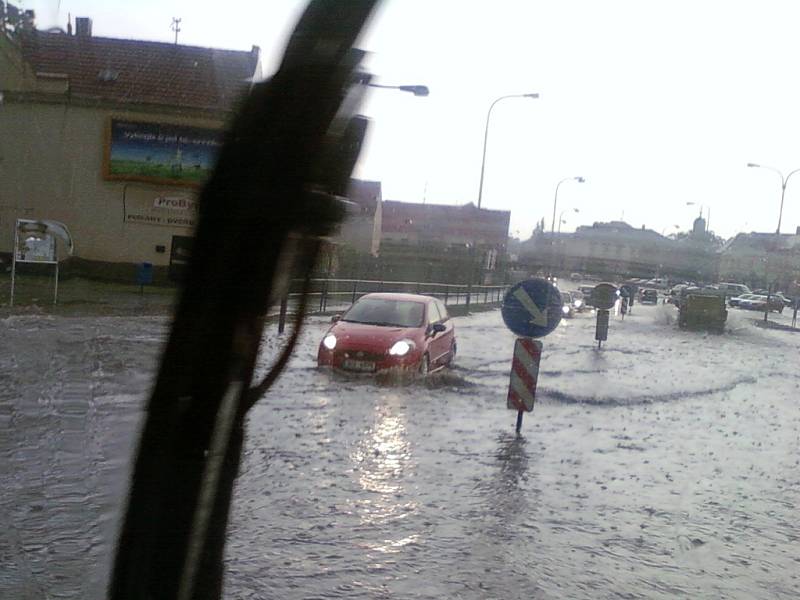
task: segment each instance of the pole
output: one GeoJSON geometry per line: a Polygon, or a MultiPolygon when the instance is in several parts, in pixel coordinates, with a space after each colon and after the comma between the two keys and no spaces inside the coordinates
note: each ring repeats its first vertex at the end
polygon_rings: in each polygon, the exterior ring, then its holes
{"type": "Polygon", "coordinates": [[[555,231],[555,221],[556,217],[557,203],[558,191],[561,184],[570,178],[564,178],[558,182],[555,190],[553,210],[553,217],[551,227],[551,231],[554,235],[555,231]]]}
{"type": "Polygon", "coordinates": [[[510,98],[520,98],[525,97],[534,98],[538,98],[538,94],[513,94],[499,97],[492,102],[487,112],[484,137],[479,188],[477,207],[481,209],[482,201],[482,193],[485,171],[485,164],[488,138],[490,119],[494,106],[502,100],[510,98]]]}
{"type": "Polygon", "coordinates": [[[59,265],[57,261],[57,257],[56,256],[55,271],[54,296],[53,304],[56,305],[58,298],[58,292],[59,270],[59,265]]]}
{"type": "Polygon", "coordinates": [[[522,425],[524,412],[523,410],[519,410],[517,415],[516,426],[516,433],[520,435],[522,425]]]}
{"type": "Polygon", "coordinates": [[[280,304],[279,314],[278,329],[278,333],[281,334],[284,332],[287,313],[288,303],[288,289],[287,292],[282,298],[280,304]]]}
{"type": "Polygon", "coordinates": [[[15,288],[15,283],[16,261],[18,245],[19,235],[19,221],[17,221],[15,227],[14,241],[14,245],[12,249],[12,266],[11,281],[10,302],[10,306],[14,306],[15,288]]]}

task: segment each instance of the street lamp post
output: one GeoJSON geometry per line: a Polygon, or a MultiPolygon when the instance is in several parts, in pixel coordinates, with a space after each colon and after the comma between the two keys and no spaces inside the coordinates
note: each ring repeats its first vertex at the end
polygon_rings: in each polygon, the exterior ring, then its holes
{"type": "Polygon", "coordinates": [[[555,222],[557,206],[557,201],[559,188],[561,184],[567,181],[573,180],[581,183],[585,183],[585,178],[581,176],[576,176],[574,177],[567,177],[559,181],[556,186],[554,199],[553,214],[553,219],[551,227],[551,232],[555,234],[555,222]]]}
{"type": "MultiPolygon", "coordinates": [[[[562,179],[557,183],[554,196],[553,215],[553,220],[551,226],[552,243],[551,244],[551,265],[554,261],[555,257],[555,222],[557,206],[558,191],[561,184],[567,181],[573,180],[579,183],[585,183],[585,178],[581,176],[575,176],[573,177],[567,177],[562,179]]],[[[550,276],[552,276],[552,266],[550,272],[550,276]]],[[[560,230],[560,222],[559,224],[559,232],[560,230]]]]}
{"type": "MultiPolygon", "coordinates": [[[[781,199],[779,213],[778,223],[776,231],[776,246],[775,250],[777,251],[780,238],[780,233],[785,194],[787,184],[792,175],[800,171],[800,168],[795,169],[784,176],[781,171],[773,167],[752,163],[747,163],[747,167],[754,168],[762,168],[776,172],[781,177],[781,199]]],[[[770,309],[771,297],[771,291],[772,287],[767,275],[767,288],[768,294],[767,305],[764,314],[764,322],[768,322],[768,314],[770,309]]],[[[766,269],[768,274],[768,263],[769,253],[768,251],[766,269]]]]}
{"type": "MultiPolygon", "coordinates": [[[[516,94],[504,95],[497,98],[492,102],[487,112],[483,145],[478,197],[477,202],[477,208],[481,210],[486,157],[490,119],[495,105],[502,100],[513,98],[528,98],[535,99],[539,98],[539,93],[528,93],[524,94],[516,94]]],[[[475,256],[477,241],[476,239],[470,249],[470,255],[469,259],[470,265],[470,269],[467,275],[467,295],[466,306],[468,312],[469,310],[474,274],[476,269],[475,260],[475,256]]]]}
{"type": "Polygon", "coordinates": [[[487,113],[482,156],[481,171],[479,186],[479,191],[477,203],[477,207],[481,209],[482,199],[482,194],[485,171],[485,163],[489,129],[490,119],[492,111],[496,104],[502,100],[512,98],[528,98],[535,99],[539,98],[539,93],[529,93],[527,94],[518,94],[506,95],[499,97],[492,102],[487,113]]]}
{"type": "Polygon", "coordinates": [[[780,231],[782,219],[782,214],[784,203],[785,192],[788,182],[792,175],[800,171],[800,168],[793,170],[785,176],[783,174],[780,170],[772,167],[752,163],[748,163],[747,166],[753,168],[761,168],[770,170],[776,172],[781,178],[781,189],[782,189],[778,223],[776,234],[780,235],[780,231]]]}

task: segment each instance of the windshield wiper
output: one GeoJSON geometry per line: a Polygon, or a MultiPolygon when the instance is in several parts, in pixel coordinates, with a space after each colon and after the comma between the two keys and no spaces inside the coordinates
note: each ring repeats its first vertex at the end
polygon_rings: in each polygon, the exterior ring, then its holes
{"type": "Polygon", "coordinates": [[[356,70],[364,53],[352,47],[378,0],[312,0],[298,23],[279,68],[268,81],[254,84],[227,132],[213,172],[200,192],[193,250],[157,378],[147,407],[109,590],[110,600],[141,598],[191,600],[220,598],[222,592],[223,552],[231,498],[243,448],[245,415],[285,365],[302,323],[302,303],[295,331],[274,367],[256,387],[251,384],[270,298],[279,297],[274,283],[287,247],[300,240],[299,265],[307,276],[304,298],[321,241],[343,217],[347,185],[366,133],[366,119],[357,115],[358,102],[369,76],[356,70]]]}

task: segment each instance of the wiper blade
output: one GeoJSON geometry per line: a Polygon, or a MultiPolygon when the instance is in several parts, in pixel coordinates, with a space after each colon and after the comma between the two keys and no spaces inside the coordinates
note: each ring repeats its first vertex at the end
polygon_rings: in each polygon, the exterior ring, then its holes
{"type": "Polygon", "coordinates": [[[233,488],[242,453],[246,411],[287,361],[291,345],[262,382],[251,387],[264,322],[283,254],[296,235],[303,241],[300,265],[309,278],[323,236],[327,236],[345,212],[341,203],[363,139],[367,120],[357,115],[358,101],[369,75],[355,71],[363,52],[352,47],[378,0],[312,0],[298,23],[279,68],[269,81],[254,84],[226,135],[214,171],[200,192],[198,221],[192,253],[154,389],[148,403],[108,595],[111,600],[137,598],[218,599],[222,594],[223,549],[233,488]]]}

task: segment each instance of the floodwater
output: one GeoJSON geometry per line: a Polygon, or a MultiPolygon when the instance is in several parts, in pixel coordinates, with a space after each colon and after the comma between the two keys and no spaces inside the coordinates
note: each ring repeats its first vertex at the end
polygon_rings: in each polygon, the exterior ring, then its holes
{"type": "MultiPolygon", "coordinates": [[[[624,321],[612,318],[608,342],[597,351],[589,313],[565,321],[544,343],[537,408],[525,417],[521,437],[514,434],[515,413],[504,408],[514,337],[503,327],[498,310],[456,320],[460,351],[455,369],[415,384],[389,385],[315,370],[315,347],[328,324],[311,318],[296,356],[274,388],[250,413],[244,461],[236,490],[226,558],[226,598],[674,598],[796,598],[800,593],[800,532],[795,523],[800,495],[798,334],[754,328],[756,314],[732,311],[725,335],[677,331],[672,307],[636,307],[624,321]]],[[[103,598],[142,406],[165,334],[165,320],[151,317],[64,318],[35,316],[1,320],[0,419],[4,433],[0,443],[0,598],[103,598]]],[[[265,347],[274,351],[281,340],[269,338],[265,347]]]]}

